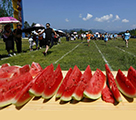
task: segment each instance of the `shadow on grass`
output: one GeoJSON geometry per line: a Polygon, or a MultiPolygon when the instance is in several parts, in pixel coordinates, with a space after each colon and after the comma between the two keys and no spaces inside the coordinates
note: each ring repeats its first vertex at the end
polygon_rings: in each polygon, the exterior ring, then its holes
{"type": "Polygon", "coordinates": [[[4,55],[0,55],[0,59],[8,57],[8,54],[2,54],[4,55]]]}

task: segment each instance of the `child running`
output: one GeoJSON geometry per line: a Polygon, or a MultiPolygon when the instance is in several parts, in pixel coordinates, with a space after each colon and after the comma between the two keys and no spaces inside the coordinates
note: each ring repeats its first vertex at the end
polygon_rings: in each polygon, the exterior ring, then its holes
{"type": "Polygon", "coordinates": [[[88,46],[91,46],[89,45],[91,36],[90,31],[89,30],[87,36],[86,34],[88,46]]]}
{"type": "Polygon", "coordinates": [[[128,30],[127,30],[125,34],[124,33],[124,38],[126,47],[128,47],[128,42],[130,38],[130,34],[128,30]]]}
{"type": "Polygon", "coordinates": [[[104,36],[104,40],[106,43],[107,46],[108,38],[108,34],[106,32],[104,36]]]}

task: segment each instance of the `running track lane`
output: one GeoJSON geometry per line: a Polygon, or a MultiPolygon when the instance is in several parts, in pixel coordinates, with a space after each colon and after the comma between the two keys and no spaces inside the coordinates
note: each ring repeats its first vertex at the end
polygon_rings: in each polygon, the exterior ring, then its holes
{"type": "Polygon", "coordinates": [[[134,56],[132,57],[136,57],[136,55],[133,54],[129,52],[124,50],[124,49],[119,48],[119,47],[116,46],[114,47],[126,53],[129,53],[127,54],[134,56]]]}
{"type": "Polygon", "coordinates": [[[104,56],[95,42],[94,40],[93,42],[95,45],[98,51],[101,55],[106,64],[108,65],[111,71],[113,71],[113,70],[104,56]]]}
{"type": "Polygon", "coordinates": [[[78,47],[80,47],[78,46],[84,42],[82,42],[80,43],[71,50],[65,54],[60,58],[56,61],[53,63],[56,64],[67,55],[73,51],[78,47]]]}

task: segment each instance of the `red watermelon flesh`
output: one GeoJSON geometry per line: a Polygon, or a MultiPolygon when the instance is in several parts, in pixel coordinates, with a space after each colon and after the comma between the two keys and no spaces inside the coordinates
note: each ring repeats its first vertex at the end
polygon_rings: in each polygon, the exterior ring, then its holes
{"type": "Polygon", "coordinates": [[[124,75],[120,69],[119,69],[115,80],[118,87],[121,92],[126,96],[130,98],[132,98],[136,97],[136,90],[134,86],[128,78],[124,75]]]}
{"type": "Polygon", "coordinates": [[[5,72],[7,73],[2,73],[0,74],[0,78],[12,78],[12,77],[14,74],[15,73],[11,73],[5,72]]]}
{"type": "Polygon", "coordinates": [[[101,97],[101,93],[103,88],[105,87],[106,83],[106,77],[100,69],[97,69],[91,79],[88,85],[84,91],[84,95],[89,98],[92,99],[97,99],[101,97]]]}
{"type": "Polygon", "coordinates": [[[70,68],[67,73],[64,79],[63,80],[63,81],[58,90],[56,96],[56,98],[60,98],[65,88],[65,86],[68,80],[70,75],[71,75],[72,71],[72,68],[70,68]]]}
{"type": "Polygon", "coordinates": [[[105,64],[106,73],[109,86],[109,87],[113,94],[115,99],[117,100],[115,101],[121,102],[122,100],[120,93],[115,81],[114,77],[109,68],[107,64],[105,64]]]}
{"type": "Polygon", "coordinates": [[[5,84],[10,81],[10,78],[0,78],[0,86],[4,85],[5,84]]]}
{"type": "Polygon", "coordinates": [[[10,66],[10,64],[8,63],[4,63],[6,64],[2,64],[1,67],[1,68],[10,66]]]}
{"type": "Polygon", "coordinates": [[[54,68],[52,64],[48,66],[47,66],[43,71],[34,78],[32,87],[31,88],[29,91],[31,93],[35,95],[36,96],[41,96],[43,93],[44,92],[46,79],[48,78],[48,76],[53,74],[53,72],[54,68]]]}
{"type": "Polygon", "coordinates": [[[75,100],[80,101],[83,97],[83,93],[89,82],[92,76],[92,73],[89,65],[88,65],[84,73],[81,77],[79,82],[75,90],[74,91],[73,95],[72,96],[75,100]]]}
{"type": "Polygon", "coordinates": [[[37,75],[41,72],[42,72],[43,69],[42,68],[39,63],[37,63],[33,62],[31,66],[30,71],[29,71],[33,78],[37,76],[35,75],[37,75]]]}
{"type": "Polygon", "coordinates": [[[5,84],[0,87],[0,107],[3,107],[9,104],[11,104],[11,103],[13,99],[17,94],[18,92],[20,95],[20,89],[21,91],[24,87],[25,86],[31,81],[32,81],[32,77],[29,72],[25,73],[27,74],[21,75],[13,80],[8,82],[8,83],[5,84]]]}
{"type": "Polygon", "coordinates": [[[20,67],[16,66],[8,66],[6,67],[0,68],[0,78],[11,78],[13,75],[13,73],[17,72],[20,67]]]}
{"type": "Polygon", "coordinates": [[[33,95],[29,93],[29,89],[31,88],[33,83],[31,82],[33,81],[30,82],[17,94],[12,101],[12,104],[15,104],[15,106],[19,107],[24,105],[25,104],[30,100],[32,100],[30,99],[34,96],[33,95]]]}
{"type": "Polygon", "coordinates": [[[30,68],[30,66],[29,65],[25,65],[21,67],[13,74],[12,79],[13,79],[28,72],[29,72],[30,68]]]}
{"type": "Polygon", "coordinates": [[[27,72],[29,72],[30,67],[28,66],[30,65],[25,65],[25,66],[18,68],[15,73],[8,73],[4,74],[6,73],[1,74],[0,81],[0,86],[7,83],[8,82],[12,80],[14,80],[14,78],[18,77],[18,76],[23,74],[27,72]],[[3,76],[2,77],[2,75],[3,75],[3,76]]]}
{"type": "Polygon", "coordinates": [[[59,87],[60,83],[61,84],[63,77],[61,70],[60,65],[58,65],[52,76],[48,79],[50,80],[45,81],[45,89],[42,96],[44,99],[48,99],[52,97],[57,91],[59,87]]]}
{"type": "Polygon", "coordinates": [[[106,86],[102,91],[102,100],[109,103],[113,103],[114,105],[115,101],[113,95],[111,91],[108,87],[107,84],[106,86]]]}
{"type": "Polygon", "coordinates": [[[128,73],[127,77],[131,82],[134,86],[136,89],[136,71],[131,65],[129,69],[128,68],[128,73]]]}
{"type": "Polygon", "coordinates": [[[78,83],[80,80],[80,78],[82,74],[78,67],[77,68],[76,64],[69,78],[65,87],[65,89],[63,93],[62,94],[61,98],[59,98],[63,101],[70,101],[72,98],[72,94],[73,94],[76,87],[77,87],[78,83]]]}

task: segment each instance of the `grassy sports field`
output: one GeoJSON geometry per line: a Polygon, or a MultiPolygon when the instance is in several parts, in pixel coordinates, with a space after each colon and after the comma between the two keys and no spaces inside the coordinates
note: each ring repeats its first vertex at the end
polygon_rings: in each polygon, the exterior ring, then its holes
{"type": "MultiPolygon", "coordinates": [[[[94,71],[98,68],[102,70],[103,71],[105,71],[105,64],[108,64],[111,69],[111,70],[116,71],[120,69],[124,71],[128,70],[129,67],[132,66],[136,69],[136,39],[130,39],[129,42],[129,47],[127,48],[125,47],[125,43],[122,39],[112,40],[108,41],[108,42],[107,46],[103,40],[92,40],[90,41],[90,45],[88,48],[86,40],[81,41],[79,38],[79,40],[71,41],[67,42],[65,38],[61,38],[61,44],[57,45],[55,45],[50,49],[49,50],[48,54],[45,58],[42,53],[45,49],[46,48],[43,48],[37,51],[37,50],[29,52],[29,43],[27,39],[22,39],[23,43],[22,50],[23,48],[23,53],[19,54],[16,56],[11,57],[7,57],[7,53],[5,49],[5,45],[2,39],[0,39],[0,53],[2,57],[0,61],[0,65],[4,64],[5,63],[9,63],[12,65],[18,65],[22,66],[26,64],[30,64],[30,66],[33,61],[37,62],[44,68],[52,63],[53,63],[54,67],[56,68],[59,63],[62,69],[63,70],[67,70],[71,67],[73,68],[76,64],[79,68],[79,69],[84,71],[86,69],[87,65],[90,65],[92,71],[94,71]]],[[[15,45],[15,49],[16,51],[16,47],[15,45]]]]}

